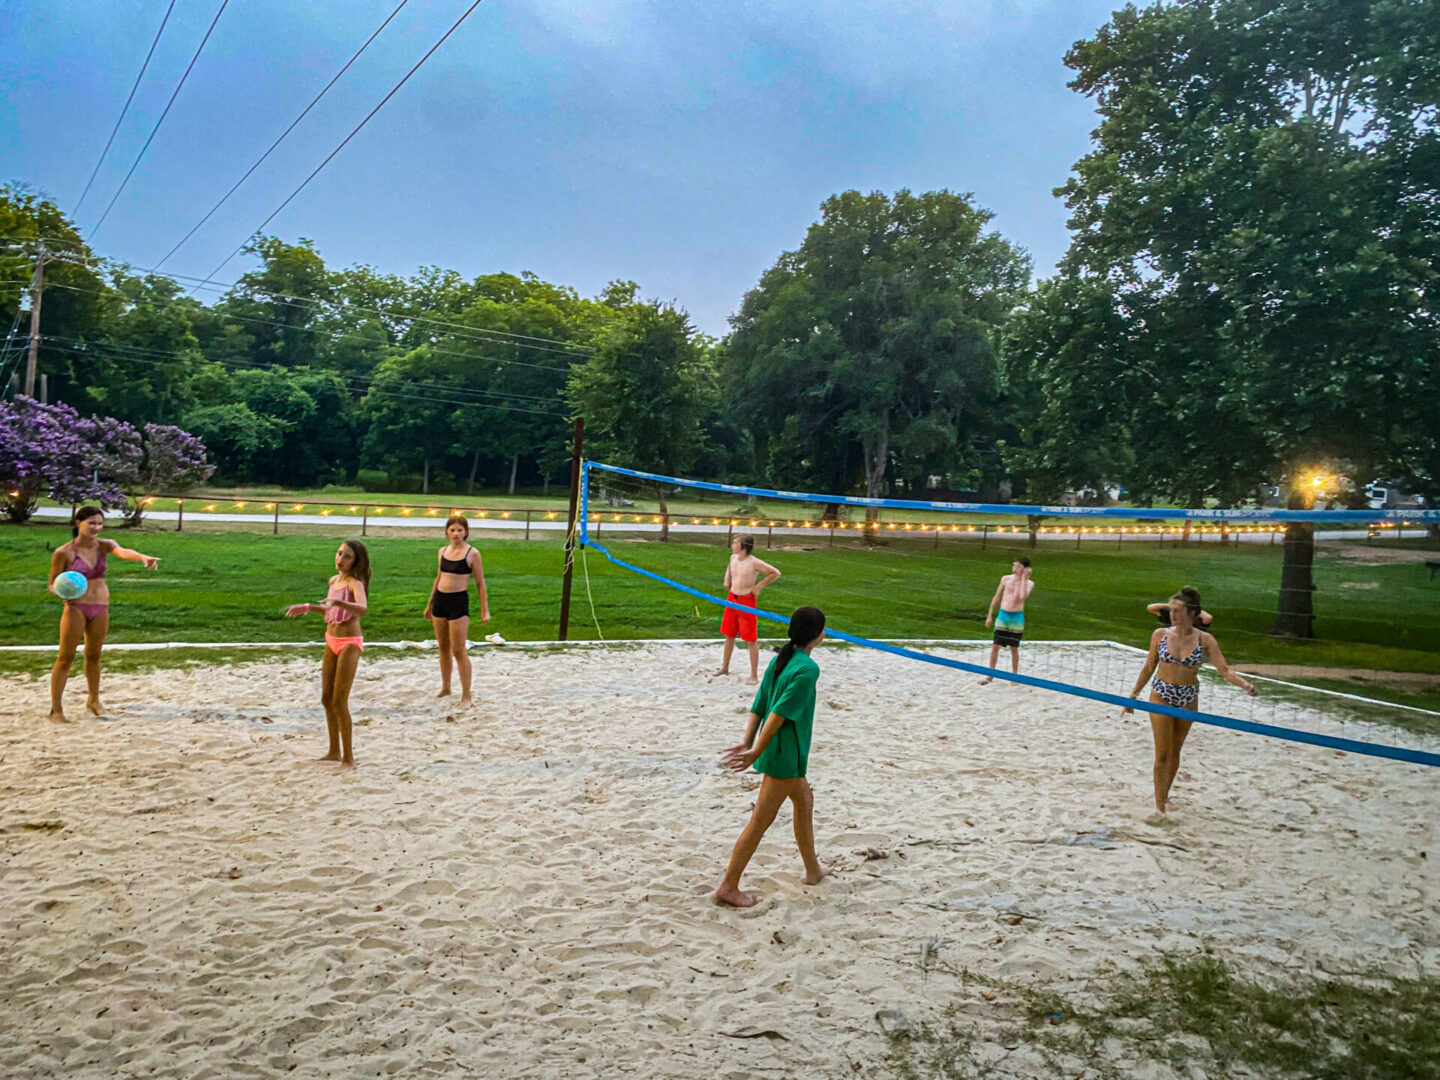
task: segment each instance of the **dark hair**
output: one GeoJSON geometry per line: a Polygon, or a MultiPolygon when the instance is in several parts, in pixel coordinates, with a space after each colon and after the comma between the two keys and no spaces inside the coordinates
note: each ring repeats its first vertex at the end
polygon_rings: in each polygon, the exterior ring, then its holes
{"type": "Polygon", "coordinates": [[[354,563],[350,576],[360,581],[365,588],[368,597],[371,580],[371,568],[368,552],[362,541],[355,539],[347,539],[342,543],[351,549],[354,559],[354,563]]]}
{"type": "Polygon", "coordinates": [[[753,553],[754,545],[754,537],[749,534],[741,533],[735,535],[733,539],[740,542],[742,548],[747,554],[753,553]]]}
{"type": "Polygon", "coordinates": [[[1031,560],[1026,556],[1021,555],[1014,560],[1026,568],[1031,568],[1031,560]]]}
{"type": "Polygon", "coordinates": [[[1197,590],[1192,587],[1187,586],[1178,591],[1171,599],[1183,601],[1186,609],[1198,627],[1202,607],[1200,595],[1197,590]]]}
{"type": "Polygon", "coordinates": [[[466,537],[468,538],[469,530],[468,520],[464,516],[456,514],[450,517],[447,521],[445,528],[448,536],[448,530],[451,525],[460,524],[465,530],[466,537]]]}
{"type": "Polygon", "coordinates": [[[93,517],[103,517],[103,512],[99,507],[93,506],[84,506],[76,510],[72,518],[72,537],[78,537],[79,524],[93,517]]]}
{"type": "Polygon", "coordinates": [[[824,630],[826,622],[824,613],[818,608],[806,606],[796,609],[791,617],[788,628],[788,643],[779,650],[774,676],[777,680],[797,649],[805,646],[816,640],[824,630]]]}

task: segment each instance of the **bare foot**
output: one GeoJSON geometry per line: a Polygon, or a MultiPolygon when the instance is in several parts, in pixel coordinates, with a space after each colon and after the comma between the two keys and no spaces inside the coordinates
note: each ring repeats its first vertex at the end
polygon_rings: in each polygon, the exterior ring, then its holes
{"type": "Polygon", "coordinates": [[[48,718],[52,723],[63,724],[69,722],[62,710],[57,709],[51,711],[48,718]]]}
{"type": "Polygon", "coordinates": [[[473,707],[473,698],[468,694],[466,694],[461,697],[459,704],[460,708],[469,708],[473,707]]]}
{"type": "Polygon", "coordinates": [[[342,760],[340,766],[334,771],[338,774],[353,770],[357,767],[356,762],[352,759],[342,760]]]}
{"type": "Polygon", "coordinates": [[[754,906],[759,899],[756,895],[743,892],[736,888],[730,888],[722,885],[715,892],[714,899],[717,904],[727,905],[738,908],[746,908],[754,906]]]}
{"type": "Polygon", "coordinates": [[[104,715],[103,707],[98,698],[92,698],[87,700],[86,708],[93,716],[100,717],[104,715]]]}
{"type": "Polygon", "coordinates": [[[979,681],[979,685],[985,685],[990,683],[993,681],[993,677],[986,677],[979,681]]]}
{"type": "Polygon", "coordinates": [[[825,878],[834,873],[833,868],[826,864],[818,863],[818,872],[814,873],[807,873],[803,879],[804,884],[809,885],[815,885],[825,878]]]}
{"type": "Polygon", "coordinates": [[[712,677],[717,677],[724,676],[729,674],[728,668],[722,668],[713,673],[712,677]]]}
{"type": "Polygon", "coordinates": [[[314,760],[320,762],[337,762],[341,760],[341,756],[338,750],[334,750],[329,752],[325,755],[314,760]]]}
{"type": "Polygon", "coordinates": [[[447,686],[446,688],[442,688],[436,696],[440,698],[450,696],[451,691],[447,686]]]}
{"type": "Polygon", "coordinates": [[[752,675],[746,681],[746,685],[758,685],[759,681],[757,677],[752,675]]]}

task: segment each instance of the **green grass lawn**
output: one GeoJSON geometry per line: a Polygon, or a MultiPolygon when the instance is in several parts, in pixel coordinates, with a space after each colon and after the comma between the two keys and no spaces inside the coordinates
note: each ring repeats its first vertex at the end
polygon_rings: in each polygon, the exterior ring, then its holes
{"type": "MultiPolygon", "coordinates": [[[[1154,544],[1034,550],[1036,590],[1026,610],[1032,639],[1106,639],[1143,644],[1157,623],[1142,610],[1145,602],[1165,598],[1182,584],[1195,584],[1218,619],[1214,630],[1228,657],[1236,661],[1439,672],[1440,581],[1430,582],[1422,564],[1389,561],[1370,565],[1341,556],[1337,546],[1323,547],[1316,564],[1319,641],[1290,643],[1267,637],[1281,566],[1278,546],[1162,548],[1154,544]]],[[[284,605],[322,597],[341,530],[270,535],[241,529],[146,529],[111,529],[108,535],[162,558],[160,570],[147,573],[134,564],[112,563],[113,641],[278,641],[319,637],[319,620],[286,621],[284,605]]],[[[1021,546],[1004,549],[992,539],[988,549],[968,540],[932,545],[899,539],[872,551],[858,545],[780,545],[766,554],[786,575],[762,600],[783,613],[805,603],[822,605],[836,627],[876,637],[988,638],[982,620],[998,579],[1021,546]]],[[[582,567],[588,567],[596,615],[605,638],[715,636],[719,610],[613,566],[594,550],[577,564],[571,637],[596,638],[582,567]]],[[[494,616],[491,626],[513,641],[556,636],[562,556],[559,540],[498,540],[481,537],[494,616]]],[[[59,604],[44,589],[50,549],[68,539],[68,528],[36,523],[0,527],[0,645],[53,641],[59,604]]],[[[398,535],[369,537],[375,573],[372,607],[364,622],[366,635],[375,640],[426,638],[430,627],[421,617],[433,576],[438,538],[398,535]]],[[[604,541],[622,558],[704,590],[718,593],[727,555],[718,537],[700,543],[608,538],[604,541]]]]}

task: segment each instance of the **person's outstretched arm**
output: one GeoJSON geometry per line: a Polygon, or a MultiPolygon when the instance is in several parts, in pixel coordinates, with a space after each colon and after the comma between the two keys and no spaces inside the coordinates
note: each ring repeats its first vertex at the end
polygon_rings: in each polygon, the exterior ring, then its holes
{"type": "Polygon", "coordinates": [[[158,558],[145,555],[137,551],[120,546],[117,542],[109,541],[113,545],[109,553],[125,561],[134,561],[143,563],[146,569],[155,569],[158,564],[158,558]]]}
{"type": "Polygon", "coordinates": [[[1238,672],[1230,666],[1223,656],[1217,642],[1213,636],[1208,633],[1201,632],[1201,641],[1207,652],[1213,665],[1226,681],[1240,688],[1252,697],[1257,694],[1256,688],[1238,672]]]}
{"type": "MultiPolygon", "coordinates": [[[[1165,631],[1157,628],[1152,634],[1146,659],[1136,683],[1129,696],[1133,699],[1137,697],[1154,672],[1158,665],[1158,645],[1165,631]]],[[[1133,713],[1134,709],[1128,706],[1123,710],[1123,714],[1133,713]]]]}

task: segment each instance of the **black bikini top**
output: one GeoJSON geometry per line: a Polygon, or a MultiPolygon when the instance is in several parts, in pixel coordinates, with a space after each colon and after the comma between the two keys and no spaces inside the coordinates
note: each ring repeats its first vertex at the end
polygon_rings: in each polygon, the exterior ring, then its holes
{"type": "Polygon", "coordinates": [[[467,546],[465,558],[460,560],[447,559],[442,553],[440,557],[440,568],[442,572],[456,574],[468,575],[472,572],[468,564],[468,554],[470,550],[467,546]]]}

